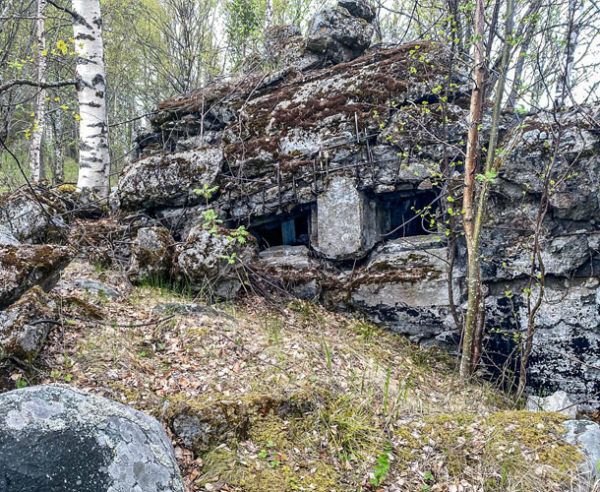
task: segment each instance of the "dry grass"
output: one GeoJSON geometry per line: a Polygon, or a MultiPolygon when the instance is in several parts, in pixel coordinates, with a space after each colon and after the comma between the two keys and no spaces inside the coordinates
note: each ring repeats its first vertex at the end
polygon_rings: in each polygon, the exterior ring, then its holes
{"type": "MultiPolygon", "coordinates": [[[[227,430],[201,446],[186,447],[173,435],[176,452],[190,491],[201,490],[291,491],[295,490],[484,491],[571,491],[578,452],[561,441],[563,418],[556,414],[515,411],[506,397],[484,383],[462,384],[457,378],[452,360],[439,351],[422,349],[359,319],[333,314],[316,305],[299,301],[276,307],[254,296],[237,303],[206,307],[205,311],[190,315],[170,315],[153,311],[157,304],[192,302],[186,297],[155,287],[135,288],[117,302],[80,293],[85,303],[69,302],[71,268],[62,286],[64,330],[55,332],[36,372],[15,371],[13,379],[31,377],[39,382],[63,381],[133,406],[156,416],[169,428],[178,412],[215,415],[215,426],[222,424],[223,414],[228,415],[227,430]],[[102,320],[91,318],[86,303],[101,313],[102,320]],[[370,482],[377,469],[383,478],[377,487],[370,482]]],[[[100,277],[127,291],[119,276],[111,272],[95,273],[88,267],[86,275],[100,277]]]]}

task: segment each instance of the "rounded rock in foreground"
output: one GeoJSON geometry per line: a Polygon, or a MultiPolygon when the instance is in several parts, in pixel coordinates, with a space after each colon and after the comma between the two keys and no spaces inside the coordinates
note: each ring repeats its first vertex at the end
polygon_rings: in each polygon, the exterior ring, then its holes
{"type": "Polygon", "coordinates": [[[11,391],[0,395],[0,489],[4,492],[21,492],[38,490],[46,492],[183,492],[184,489],[171,444],[163,428],[155,419],[132,408],[104,398],[82,392],[63,385],[45,385],[11,391]]]}
{"type": "Polygon", "coordinates": [[[584,458],[583,462],[578,465],[581,473],[582,484],[576,490],[584,491],[589,490],[588,485],[595,483],[600,479],[600,426],[595,422],[588,420],[570,420],[563,422],[567,432],[564,437],[565,441],[574,446],[577,446],[583,454],[584,458]]]}

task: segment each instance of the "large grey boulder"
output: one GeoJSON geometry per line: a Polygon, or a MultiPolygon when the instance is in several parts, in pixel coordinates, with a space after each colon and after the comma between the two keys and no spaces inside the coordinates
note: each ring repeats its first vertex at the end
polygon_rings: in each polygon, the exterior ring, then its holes
{"type": "Polygon", "coordinates": [[[569,443],[578,447],[583,454],[585,459],[580,465],[580,468],[584,484],[578,489],[582,492],[592,490],[587,487],[592,483],[600,478],[600,427],[597,423],[587,420],[569,420],[564,422],[567,432],[563,439],[569,443]]]}
{"type": "Polygon", "coordinates": [[[11,391],[0,395],[0,490],[7,492],[41,491],[48,492],[183,492],[184,488],[169,439],[161,425],[154,419],[130,407],[62,385],[45,385],[11,391]]]}
{"type": "Polygon", "coordinates": [[[17,300],[25,292],[34,286],[39,285],[46,291],[50,290],[57,282],[62,269],[68,265],[74,254],[73,250],[69,247],[52,245],[0,245],[0,309],[5,308],[17,300]]]}
{"type": "Polygon", "coordinates": [[[169,276],[172,264],[172,258],[174,254],[174,241],[168,229],[161,227],[148,227],[139,229],[134,243],[131,249],[131,254],[128,271],[128,277],[133,282],[140,282],[147,279],[165,279],[169,276]]]}
{"type": "Polygon", "coordinates": [[[309,26],[307,36],[307,50],[320,55],[334,63],[340,63],[349,61],[363,54],[370,45],[374,29],[368,21],[360,17],[356,17],[343,7],[323,9],[313,17],[309,26]]]}
{"type": "MultiPolygon", "coordinates": [[[[558,153],[561,157],[552,166],[552,174],[560,183],[553,191],[550,197],[550,207],[555,219],[578,221],[595,221],[600,209],[598,200],[599,194],[596,177],[600,171],[600,157],[598,153],[598,139],[593,116],[583,118],[579,107],[556,114],[556,118],[551,112],[543,112],[526,118],[521,125],[515,125],[508,134],[504,146],[511,151],[502,166],[501,179],[498,183],[499,190],[507,189],[507,184],[514,184],[518,192],[541,193],[545,181],[540,177],[543,163],[548,162],[549,149],[553,148],[559,134],[558,153]],[[556,132],[559,124],[561,131],[556,132]]],[[[597,112],[599,107],[589,106],[590,113],[597,112]]],[[[516,208],[513,201],[512,208],[516,208]]]]}
{"type": "Polygon", "coordinates": [[[559,390],[546,397],[528,396],[526,404],[526,410],[531,411],[539,411],[556,412],[561,413],[571,418],[575,418],[577,414],[577,405],[572,402],[565,391],[559,390]]]}
{"type": "Polygon", "coordinates": [[[36,189],[35,194],[30,190],[24,188],[11,193],[0,195],[0,228],[7,231],[20,242],[31,243],[53,242],[61,240],[64,236],[67,229],[66,213],[69,208],[68,204],[70,200],[62,197],[59,192],[55,194],[40,188],[36,189]]]}
{"type": "Polygon", "coordinates": [[[42,348],[53,325],[53,321],[57,318],[57,303],[39,287],[34,287],[23,295],[18,301],[5,310],[0,311],[0,352],[5,356],[16,357],[31,363],[35,359],[42,348]]]}
{"type": "Polygon", "coordinates": [[[376,11],[374,7],[367,3],[361,0],[340,0],[338,3],[339,6],[345,8],[349,13],[355,17],[362,18],[369,22],[373,21],[376,15],[376,11]]]}
{"type": "Polygon", "coordinates": [[[237,295],[242,286],[244,279],[244,267],[257,256],[257,246],[253,236],[248,236],[246,242],[240,243],[231,236],[231,231],[217,226],[214,231],[201,225],[192,229],[184,245],[179,248],[174,261],[174,268],[177,275],[195,291],[219,298],[232,299],[237,295]]]}
{"type": "Polygon", "coordinates": [[[223,159],[223,151],[217,147],[207,147],[198,149],[167,154],[152,155],[133,162],[125,168],[119,179],[119,197],[122,209],[129,209],[150,208],[160,206],[181,206],[191,203],[198,203],[201,198],[193,192],[204,184],[212,186],[220,170],[223,159]]]}

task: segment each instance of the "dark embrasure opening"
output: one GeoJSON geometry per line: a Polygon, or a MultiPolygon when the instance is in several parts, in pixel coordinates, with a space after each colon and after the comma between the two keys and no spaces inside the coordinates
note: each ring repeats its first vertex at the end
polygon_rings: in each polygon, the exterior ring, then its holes
{"type": "Polygon", "coordinates": [[[395,239],[403,237],[429,234],[433,232],[435,227],[432,223],[437,209],[437,193],[432,190],[408,190],[382,194],[374,196],[377,213],[377,228],[383,239],[395,239]]]}
{"type": "Polygon", "coordinates": [[[256,238],[261,250],[280,245],[310,245],[311,217],[312,205],[307,205],[296,208],[289,213],[253,218],[250,223],[249,230],[256,238]]]}

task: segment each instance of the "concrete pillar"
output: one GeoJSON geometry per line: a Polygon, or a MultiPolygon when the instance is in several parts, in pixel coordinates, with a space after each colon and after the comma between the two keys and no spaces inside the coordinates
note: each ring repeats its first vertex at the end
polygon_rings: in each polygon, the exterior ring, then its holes
{"type": "Polygon", "coordinates": [[[327,257],[333,259],[346,259],[363,255],[365,248],[365,209],[367,201],[362,193],[357,190],[355,180],[349,177],[335,176],[329,182],[326,191],[317,198],[317,230],[318,244],[316,249],[327,257]]]}

